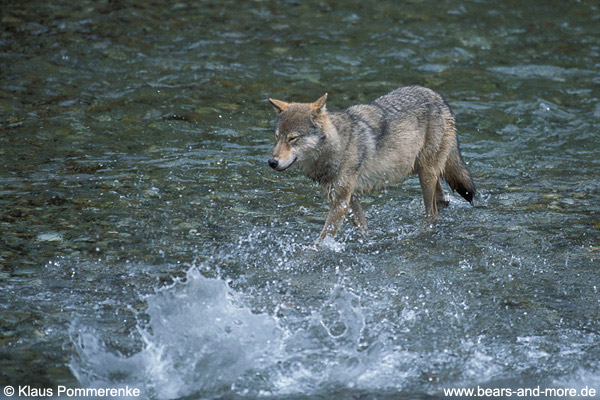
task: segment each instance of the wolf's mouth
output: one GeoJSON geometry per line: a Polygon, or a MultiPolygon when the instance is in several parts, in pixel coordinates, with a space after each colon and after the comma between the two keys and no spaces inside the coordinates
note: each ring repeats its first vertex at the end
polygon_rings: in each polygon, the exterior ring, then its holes
{"type": "Polygon", "coordinates": [[[297,157],[295,157],[293,161],[288,165],[283,168],[277,167],[276,170],[280,172],[285,170],[292,166],[297,160],[297,157]]]}

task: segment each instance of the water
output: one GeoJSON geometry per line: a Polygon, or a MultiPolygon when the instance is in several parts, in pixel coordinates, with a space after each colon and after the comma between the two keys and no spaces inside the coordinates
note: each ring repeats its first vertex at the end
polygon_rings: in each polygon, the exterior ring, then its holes
{"type": "Polygon", "coordinates": [[[178,2],[166,5],[151,3],[90,2],[51,4],[24,1],[3,5],[0,39],[0,385],[114,387],[135,386],[151,399],[260,398],[442,398],[445,387],[600,387],[600,212],[598,124],[600,120],[600,9],[595,2],[566,3],[418,2],[367,5],[353,2],[178,2]],[[266,166],[273,144],[273,113],[267,97],[310,102],[328,91],[328,108],[338,109],[374,98],[406,84],[423,84],[443,94],[455,112],[462,150],[480,193],[474,208],[455,195],[434,224],[425,221],[419,185],[415,178],[362,199],[371,232],[363,239],[347,221],[335,241],[318,252],[310,247],[326,217],[325,197],[294,168],[279,175],[266,166]]]}

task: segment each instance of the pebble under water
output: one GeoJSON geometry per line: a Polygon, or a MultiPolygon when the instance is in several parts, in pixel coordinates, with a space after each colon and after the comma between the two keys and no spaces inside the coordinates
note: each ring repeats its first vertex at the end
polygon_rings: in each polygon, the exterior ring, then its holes
{"type": "Polygon", "coordinates": [[[0,387],[136,387],[144,399],[444,399],[446,388],[600,388],[600,129],[600,6],[592,1],[571,2],[415,1],[399,3],[218,1],[218,2],[87,1],[52,4],[26,0],[3,6],[0,48],[0,387]],[[274,144],[273,111],[266,98],[312,102],[327,91],[329,110],[371,100],[402,85],[421,84],[442,93],[455,113],[461,148],[479,192],[474,207],[452,192],[449,205],[434,222],[425,220],[419,183],[415,177],[361,199],[370,230],[364,238],[349,223],[320,251],[311,246],[327,216],[326,197],[295,167],[278,174],[266,165],[274,144]]]}

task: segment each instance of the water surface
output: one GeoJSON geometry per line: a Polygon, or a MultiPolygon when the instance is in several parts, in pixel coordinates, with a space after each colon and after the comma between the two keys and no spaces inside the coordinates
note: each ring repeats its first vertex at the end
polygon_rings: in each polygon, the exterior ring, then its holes
{"type": "Polygon", "coordinates": [[[152,399],[257,398],[442,398],[445,387],[600,386],[600,210],[598,125],[600,121],[600,10],[596,2],[449,2],[369,3],[351,2],[173,2],[12,2],[3,5],[0,44],[0,385],[136,386],[152,399]],[[273,116],[267,97],[309,102],[328,92],[330,110],[367,102],[401,85],[422,84],[442,93],[455,112],[462,150],[480,193],[473,208],[455,194],[434,224],[426,223],[418,181],[414,178],[362,199],[371,232],[364,239],[346,222],[335,242],[318,252],[310,247],[326,218],[326,198],[295,168],[278,175],[265,163],[274,145],[273,116]]]}

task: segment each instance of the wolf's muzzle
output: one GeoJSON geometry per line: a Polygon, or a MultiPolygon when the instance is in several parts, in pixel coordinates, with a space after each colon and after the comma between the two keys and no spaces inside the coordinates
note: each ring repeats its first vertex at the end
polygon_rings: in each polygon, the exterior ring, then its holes
{"type": "Polygon", "coordinates": [[[278,165],[278,160],[274,159],[275,158],[270,158],[268,161],[269,166],[274,169],[277,169],[278,165]]]}

